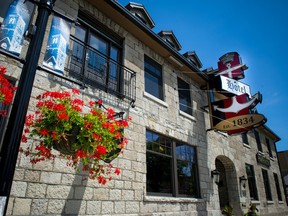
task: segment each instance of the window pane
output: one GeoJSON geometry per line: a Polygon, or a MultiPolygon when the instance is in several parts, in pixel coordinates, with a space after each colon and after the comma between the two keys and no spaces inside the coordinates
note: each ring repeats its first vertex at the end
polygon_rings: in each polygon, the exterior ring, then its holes
{"type": "Polygon", "coordinates": [[[172,169],[171,158],[159,155],[153,153],[147,152],[147,192],[151,192],[164,193],[172,194],[172,169]]]}
{"type": "Polygon", "coordinates": [[[77,39],[78,40],[73,40],[72,47],[72,52],[70,64],[70,70],[72,71],[72,75],[76,78],[79,79],[83,78],[84,65],[85,59],[85,45],[84,45],[86,34],[86,30],[83,28],[79,26],[77,26],[76,25],[75,36],[77,39]]]}
{"type": "Polygon", "coordinates": [[[158,134],[151,132],[147,131],[146,136],[147,149],[156,152],[167,155],[167,156],[171,156],[172,154],[172,143],[171,139],[167,138],[163,136],[159,136],[158,134]]]}
{"type": "MultiPolygon", "coordinates": [[[[106,73],[106,69],[107,65],[106,62],[106,58],[93,50],[91,50],[88,57],[89,59],[88,61],[90,66],[91,66],[98,72],[102,73],[106,73]]],[[[93,35],[90,35],[90,46],[100,52],[105,55],[107,54],[107,48],[108,44],[106,42],[99,38],[93,35]]]]}
{"type": "Polygon", "coordinates": [[[254,132],[254,133],[257,145],[258,150],[262,152],[262,147],[259,134],[255,129],[254,132]]]}
{"type": "Polygon", "coordinates": [[[156,133],[148,130],[146,132],[147,156],[147,191],[161,194],[162,193],[167,193],[172,194],[175,196],[185,196],[198,197],[199,193],[197,161],[196,158],[196,151],[195,147],[182,143],[177,142],[170,138],[156,133]]]}
{"type": "Polygon", "coordinates": [[[268,138],[266,138],[266,142],[269,155],[269,157],[273,157],[272,151],[271,148],[270,142],[268,138]]]}
{"type": "Polygon", "coordinates": [[[145,91],[154,96],[160,99],[163,99],[162,92],[162,84],[158,78],[147,72],[145,74],[145,91]]]}
{"type": "Polygon", "coordinates": [[[149,58],[145,56],[145,62],[144,66],[145,74],[145,91],[154,96],[162,100],[163,100],[163,93],[162,74],[162,69],[161,65],[149,58]]]}
{"type": "Polygon", "coordinates": [[[282,201],[282,196],[279,183],[278,176],[275,172],[274,174],[274,179],[277,192],[278,200],[281,201],[282,201]]]}
{"type": "Polygon", "coordinates": [[[182,80],[183,79],[178,78],[178,86],[179,102],[179,106],[180,110],[188,114],[192,115],[192,108],[191,101],[190,88],[189,84],[182,80]]]}
{"type": "Polygon", "coordinates": [[[262,172],[264,184],[266,196],[267,200],[272,200],[271,188],[270,187],[269,179],[267,170],[263,170],[262,168],[262,172]]]}
{"type": "Polygon", "coordinates": [[[246,164],[246,171],[248,182],[249,190],[250,194],[250,198],[256,200],[258,200],[257,188],[256,185],[254,169],[252,165],[246,164]]]}
{"type": "Polygon", "coordinates": [[[242,142],[247,145],[249,145],[247,133],[242,133],[242,142]]]}
{"type": "Polygon", "coordinates": [[[88,35],[90,36],[89,45],[100,52],[105,55],[107,55],[107,50],[108,52],[107,48],[108,46],[107,42],[106,42],[102,39],[101,38],[96,36],[92,34],[88,35]]]}
{"type": "Polygon", "coordinates": [[[197,191],[198,186],[197,179],[197,172],[196,159],[195,148],[191,146],[186,145],[177,143],[176,146],[177,168],[178,187],[178,191],[180,195],[186,195],[195,196],[195,198],[198,194],[198,189],[197,191]]]}
{"type": "Polygon", "coordinates": [[[115,47],[111,47],[110,52],[110,58],[114,60],[115,62],[111,61],[110,64],[110,79],[115,80],[117,80],[118,75],[119,71],[118,66],[114,63],[117,62],[119,58],[119,53],[120,53],[118,49],[115,47]]]}
{"type": "Polygon", "coordinates": [[[86,29],[84,29],[84,28],[80,26],[76,26],[75,34],[74,36],[79,40],[83,42],[85,42],[86,34],[86,29]]]}
{"type": "Polygon", "coordinates": [[[128,83],[123,83],[124,79],[124,73],[121,67],[122,47],[123,40],[113,32],[103,25],[103,26],[95,20],[91,20],[86,14],[80,11],[80,16],[79,21],[82,25],[77,25],[74,36],[70,36],[73,42],[72,47],[72,54],[69,67],[67,67],[70,75],[79,80],[84,82],[84,83],[118,95],[123,95],[124,86],[128,86],[128,83]]]}

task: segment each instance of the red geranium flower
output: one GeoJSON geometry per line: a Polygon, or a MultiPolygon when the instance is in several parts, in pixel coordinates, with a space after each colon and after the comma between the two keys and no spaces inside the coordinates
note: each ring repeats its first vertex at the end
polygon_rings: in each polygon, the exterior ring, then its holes
{"type": "Polygon", "coordinates": [[[105,155],[106,153],[106,147],[104,146],[97,146],[97,152],[101,155],[105,155]]]}
{"type": "Polygon", "coordinates": [[[38,101],[36,103],[37,108],[34,114],[27,115],[25,124],[24,133],[22,137],[22,142],[27,142],[27,135],[32,138],[37,137],[35,140],[41,140],[40,145],[34,145],[35,142],[28,142],[28,146],[27,150],[23,150],[23,154],[30,157],[31,163],[37,163],[47,159],[52,159],[56,156],[52,154],[52,149],[60,151],[59,156],[67,159],[66,165],[71,167],[80,172],[78,162],[82,164],[82,170],[88,174],[89,178],[97,180],[101,185],[112,179],[113,174],[119,175],[120,171],[118,168],[112,166],[109,162],[113,159],[118,156],[119,148],[123,148],[127,141],[124,135],[124,128],[128,126],[128,122],[119,118],[117,114],[112,108],[105,108],[102,104],[102,100],[99,99],[96,103],[91,101],[87,104],[81,99],[80,90],[72,89],[72,93],[68,91],[60,92],[55,91],[51,92],[46,92],[36,97],[38,101]],[[113,152],[117,152],[117,155],[113,155],[113,152]]]}

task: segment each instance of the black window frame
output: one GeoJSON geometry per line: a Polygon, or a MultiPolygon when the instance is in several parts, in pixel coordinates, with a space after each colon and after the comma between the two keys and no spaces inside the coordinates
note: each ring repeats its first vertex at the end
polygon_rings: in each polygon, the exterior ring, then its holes
{"type": "Polygon", "coordinates": [[[247,133],[243,133],[241,134],[242,138],[242,142],[246,145],[249,145],[248,134],[247,133]]]}
{"type": "Polygon", "coordinates": [[[254,129],[254,134],[257,145],[257,147],[258,151],[263,152],[263,150],[262,146],[259,132],[254,129]]]}
{"type": "Polygon", "coordinates": [[[145,84],[145,92],[146,92],[163,101],[164,101],[164,96],[163,77],[163,71],[162,66],[151,58],[146,55],[144,57],[144,70],[145,76],[144,74],[145,84]],[[154,83],[149,77],[153,78],[155,82],[154,83]]]}
{"type": "Polygon", "coordinates": [[[271,201],[273,200],[272,197],[271,189],[270,184],[269,178],[268,171],[264,169],[262,169],[262,174],[264,186],[266,197],[267,201],[271,201]]]}
{"type": "Polygon", "coordinates": [[[191,91],[190,84],[186,82],[182,79],[179,77],[177,77],[178,94],[179,102],[179,107],[180,111],[181,111],[187,114],[192,116],[193,115],[192,108],[192,104],[191,91]],[[182,103],[184,99],[185,99],[184,103],[182,103]]]}
{"type": "Polygon", "coordinates": [[[245,166],[247,178],[249,191],[251,201],[252,200],[257,200],[259,199],[257,187],[256,182],[254,167],[253,165],[249,164],[246,163],[245,166]]]}
{"type": "Polygon", "coordinates": [[[174,139],[160,134],[146,128],[146,148],[147,146],[146,155],[147,172],[146,175],[146,187],[147,195],[160,196],[179,197],[183,197],[200,198],[200,189],[198,167],[197,154],[196,147],[183,142],[178,141],[174,139]],[[179,167],[184,169],[186,168],[180,165],[188,165],[186,164],[191,163],[189,167],[194,170],[189,173],[193,175],[191,180],[185,180],[185,176],[181,175],[179,172],[179,167]],[[188,160],[183,157],[185,157],[182,151],[188,151],[193,149],[193,161],[188,160]],[[160,184],[164,182],[160,179],[165,175],[171,179],[167,182],[168,188],[164,188],[162,191],[160,184]],[[162,166],[166,159],[166,166],[168,162],[168,169],[162,169],[166,171],[163,175],[160,169],[154,167],[157,166],[162,166]],[[150,163],[149,159],[153,157],[158,157],[158,162],[154,163],[150,163]],[[187,187],[194,192],[190,193],[180,192],[184,191],[187,187]],[[156,139],[152,142],[148,137],[152,135],[157,138],[157,142],[156,139]],[[175,149],[180,147],[180,154],[177,155],[177,150],[175,149]],[[151,172],[148,170],[156,170],[155,172],[151,172]],[[152,175],[152,181],[148,178],[152,175]],[[154,177],[158,180],[153,181],[154,177]],[[179,155],[183,155],[181,159],[179,155]]]}
{"type": "Polygon", "coordinates": [[[273,173],[275,185],[278,199],[278,201],[283,201],[282,194],[280,188],[279,179],[277,173],[273,173]]]}
{"type": "Polygon", "coordinates": [[[270,140],[266,137],[265,139],[268,151],[269,157],[271,157],[272,159],[273,156],[271,147],[270,140]]]}
{"type": "Polygon", "coordinates": [[[73,43],[71,46],[71,59],[68,65],[69,76],[70,76],[93,87],[113,93],[117,95],[123,95],[123,87],[124,77],[122,66],[123,68],[123,56],[124,50],[123,45],[124,39],[98,21],[89,14],[79,10],[78,24],[75,27],[75,36],[71,36],[73,43]],[[101,50],[94,48],[90,43],[92,38],[104,42],[106,46],[105,53],[101,52],[101,50]],[[85,34],[81,40],[76,37],[77,28],[81,29],[85,34]],[[77,46],[83,49],[80,53],[81,57],[79,58],[77,53],[74,55],[74,45],[78,50],[77,46]],[[112,54],[113,50],[117,50],[117,60],[113,59],[112,54]],[[113,67],[115,70],[115,75],[111,73],[114,72],[113,67]]]}

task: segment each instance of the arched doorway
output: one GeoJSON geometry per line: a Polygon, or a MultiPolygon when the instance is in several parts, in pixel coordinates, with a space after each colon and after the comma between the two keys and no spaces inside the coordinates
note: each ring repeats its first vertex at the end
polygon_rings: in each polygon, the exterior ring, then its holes
{"type": "Polygon", "coordinates": [[[219,203],[221,209],[222,209],[227,205],[231,206],[235,215],[239,215],[236,213],[242,213],[241,207],[240,204],[239,185],[237,179],[237,175],[236,171],[235,166],[232,160],[225,156],[221,155],[216,158],[215,163],[216,169],[220,172],[220,176],[218,185],[219,203]]]}
{"type": "Polygon", "coordinates": [[[229,200],[229,195],[227,183],[226,172],[224,164],[218,159],[216,159],[215,164],[216,164],[216,168],[220,173],[219,181],[218,186],[218,190],[220,206],[221,209],[224,208],[225,205],[230,205],[229,200]]]}

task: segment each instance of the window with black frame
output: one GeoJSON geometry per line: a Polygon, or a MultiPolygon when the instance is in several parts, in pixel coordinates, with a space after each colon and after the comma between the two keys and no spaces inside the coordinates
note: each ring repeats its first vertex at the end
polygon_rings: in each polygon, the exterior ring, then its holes
{"type": "Polygon", "coordinates": [[[155,61],[150,58],[146,56],[144,58],[145,82],[145,91],[159,99],[162,100],[164,99],[163,94],[163,85],[162,70],[162,66],[155,61]]]}
{"type": "Polygon", "coordinates": [[[279,201],[283,201],[281,192],[279,182],[278,175],[275,173],[273,173],[274,177],[275,185],[277,193],[278,199],[279,201]]]}
{"type": "Polygon", "coordinates": [[[267,200],[271,201],[272,200],[272,196],[271,191],[269,179],[267,170],[262,169],[262,173],[264,185],[266,196],[267,200]]]}
{"type": "Polygon", "coordinates": [[[241,134],[242,138],[242,142],[247,145],[249,145],[248,137],[247,133],[243,133],[241,134]]]}
{"type": "Polygon", "coordinates": [[[72,52],[69,63],[69,75],[89,85],[118,93],[121,93],[121,83],[123,79],[123,76],[121,68],[122,58],[122,47],[123,39],[95,20],[80,13],[80,17],[78,20],[80,24],[75,26],[75,33],[72,39],[71,50],[72,52]]]}
{"type": "Polygon", "coordinates": [[[254,169],[253,165],[247,164],[245,164],[247,177],[249,189],[250,194],[250,198],[253,200],[258,200],[258,195],[256,183],[254,169]]]}
{"type": "Polygon", "coordinates": [[[146,158],[147,166],[147,193],[153,195],[158,195],[180,197],[199,197],[199,192],[198,173],[196,153],[196,148],[192,146],[172,139],[149,130],[146,130],[146,136],[147,154],[146,158]]]}
{"type": "Polygon", "coordinates": [[[262,152],[263,151],[260,138],[259,132],[254,129],[254,134],[257,145],[258,151],[262,152]]]}
{"type": "Polygon", "coordinates": [[[270,141],[267,137],[265,140],[266,140],[266,143],[268,151],[269,157],[273,157],[272,151],[270,143],[270,141]]]}
{"type": "Polygon", "coordinates": [[[190,115],[192,115],[192,107],[191,100],[190,87],[189,83],[188,83],[184,81],[178,77],[177,79],[178,87],[179,102],[179,106],[180,110],[190,115]]]}

